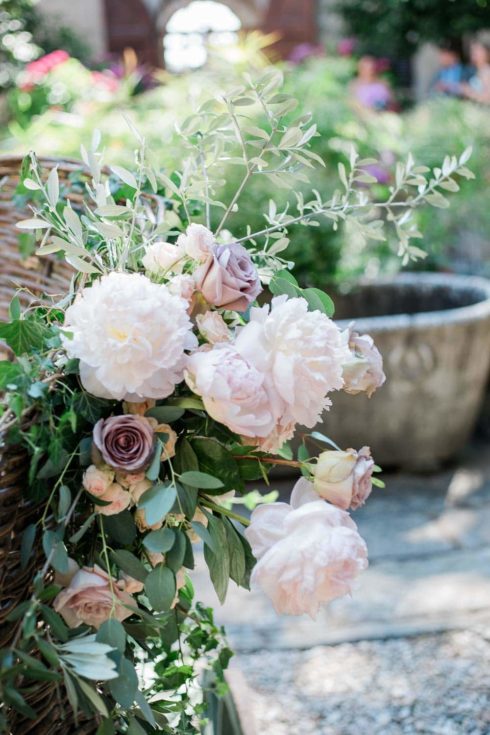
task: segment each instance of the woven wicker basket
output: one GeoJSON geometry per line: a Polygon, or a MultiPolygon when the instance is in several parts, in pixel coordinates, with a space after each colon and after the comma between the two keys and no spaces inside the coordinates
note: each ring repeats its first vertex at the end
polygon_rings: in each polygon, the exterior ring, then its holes
{"type": "MultiPolygon", "coordinates": [[[[11,645],[18,624],[5,621],[9,613],[19,603],[30,596],[32,579],[35,571],[42,565],[42,550],[34,551],[25,570],[20,567],[20,545],[24,528],[39,517],[39,507],[23,499],[28,464],[24,452],[18,448],[3,446],[0,436],[0,648],[11,645]]],[[[32,257],[24,261],[19,253],[19,230],[14,226],[19,220],[30,216],[30,211],[22,211],[14,202],[15,191],[18,185],[22,157],[0,157],[0,256],[1,260],[0,283],[0,319],[6,318],[10,301],[17,288],[27,289],[18,294],[23,305],[42,299],[47,295],[62,295],[67,289],[74,271],[62,261],[50,257],[44,258],[32,257]]],[[[80,735],[92,735],[98,726],[92,721],[75,723],[64,689],[53,682],[32,682],[21,683],[23,696],[39,715],[34,721],[11,712],[10,727],[11,735],[70,735],[75,732],[80,735]]],[[[41,159],[40,165],[44,173],[57,165],[60,182],[66,181],[71,173],[82,170],[82,164],[76,161],[65,161],[54,159],[41,159]]],[[[81,198],[75,194],[71,199],[75,202],[81,198]]]]}

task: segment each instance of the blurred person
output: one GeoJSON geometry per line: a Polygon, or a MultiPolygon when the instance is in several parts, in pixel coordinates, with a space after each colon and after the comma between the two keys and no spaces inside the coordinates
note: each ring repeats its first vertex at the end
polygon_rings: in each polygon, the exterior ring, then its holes
{"type": "Polygon", "coordinates": [[[377,61],[373,56],[365,55],[359,59],[357,73],[357,77],[351,82],[350,89],[352,95],[355,101],[360,107],[377,111],[389,110],[393,108],[393,98],[391,90],[387,82],[380,77],[377,61]]]}
{"type": "Polygon", "coordinates": [[[482,35],[472,42],[470,51],[471,61],[475,68],[475,72],[468,82],[460,85],[460,92],[465,98],[485,104],[490,104],[490,34],[482,35]]]}
{"type": "Polygon", "coordinates": [[[448,40],[438,45],[438,54],[440,67],[431,84],[430,89],[430,94],[442,94],[450,96],[461,96],[461,85],[468,80],[468,73],[462,61],[462,54],[461,47],[458,41],[454,40],[448,40]]]}

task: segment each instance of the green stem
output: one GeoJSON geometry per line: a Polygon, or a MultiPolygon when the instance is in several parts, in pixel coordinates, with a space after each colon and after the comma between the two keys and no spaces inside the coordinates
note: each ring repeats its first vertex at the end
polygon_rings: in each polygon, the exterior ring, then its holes
{"type": "Polygon", "coordinates": [[[245,526],[250,526],[250,521],[246,518],[220,505],[213,502],[206,496],[201,496],[201,500],[202,504],[214,511],[221,514],[239,522],[245,526]]]}

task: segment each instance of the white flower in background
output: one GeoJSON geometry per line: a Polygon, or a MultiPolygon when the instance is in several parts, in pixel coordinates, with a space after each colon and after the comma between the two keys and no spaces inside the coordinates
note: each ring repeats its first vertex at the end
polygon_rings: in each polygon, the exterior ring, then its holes
{"type": "Polygon", "coordinates": [[[196,322],[200,333],[209,343],[214,344],[222,342],[228,342],[231,338],[231,334],[226,323],[221,315],[215,311],[208,311],[203,314],[196,315],[196,322]]]}
{"type": "Polygon", "coordinates": [[[343,390],[348,393],[354,395],[364,392],[370,398],[375,391],[384,384],[386,377],[383,371],[383,359],[373,340],[370,335],[360,335],[350,327],[343,333],[350,350],[350,357],[343,367],[344,386],[343,390]]]}
{"type": "Polygon", "coordinates": [[[317,423],[324,409],[332,404],[327,394],[343,387],[342,366],[350,354],[342,337],[342,333],[333,321],[320,311],[309,311],[306,299],[281,296],[272,300],[272,307],[252,308],[249,323],[238,331],[236,342],[237,350],[259,370],[270,376],[273,386],[285,404],[280,424],[284,427],[294,421],[311,428],[317,423]]]}
{"type": "Polygon", "coordinates": [[[266,437],[274,430],[278,408],[275,404],[278,400],[273,390],[269,389],[265,374],[261,372],[239,354],[231,343],[220,343],[209,349],[201,349],[187,358],[185,378],[187,383],[193,392],[202,397],[205,408],[209,415],[236,433],[246,437],[266,437]]]}
{"type": "Polygon", "coordinates": [[[258,561],[252,573],[251,584],[260,587],[271,600],[276,612],[295,615],[308,614],[314,619],[320,607],[334,599],[350,593],[353,579],[368,566],[366,544],[359,534],[356,526],[347,513],[319,499],[310,482],[303,478],[296,483],[291,496],[291,503],[274,503],[260,506],[253,511],[250,525],[245,534],[258,561]]]}
{"type": "Polygon", "coordinates": [[[182,233],[177,240],[177,245],[185,251],[186,255],[197,262],[202,263],[206,261],[213,251],[215,243],[215,238],[212,232],[203,225],[192,223],[187,228],[186,233],[182,233]]]}
{"type": "Polygon", "coordinates": [[[171,272],[175,273],[181,271],[184,263],[185,254],[184,249],[176,245],[166,242],[162,242],[158,241],[153,243],[146,248],[145,254],[142,259],[142,263],[147,273],[156,277],[162,277],[171,272]]]}
{"type": "Polygon", "coordinates": [[[176,384],[182,381],[186,350],[195,348],[197,343],[187,311],[187,302],[169,292],[166,286],[154,284],[145,275],[112,272],[83,290],[66,312],[64,327],[68,333],[61,339],[69,357],[80,359],[80,375],[83,386],[90,393],[99,397],[137,402],[149,398],[161,399],[171,394],[176,384]]]}

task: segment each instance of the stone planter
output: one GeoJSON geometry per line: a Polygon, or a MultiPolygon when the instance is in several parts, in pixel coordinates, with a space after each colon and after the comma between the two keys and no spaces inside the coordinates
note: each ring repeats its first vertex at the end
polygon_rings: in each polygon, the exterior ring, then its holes
{"type": "Polygon", "coordinates": [[[354,292],[336,298],[337,315],[343,328],[355,319],[357,332],[371,334],[383,356],[387,382],[370,400],[362,395],[352,396],[342,393],[332,394],[333,406],[318,429],[331,437],[341,448],[370,445],[376,460],[384,467],[396,466],[412,470],[431,469],[455,456],[464,446],[473,430],[483,398],[490,365],[490,281],[482,278],[426,273],[402,274],[396,278],[361,284],[354,292]]]}

